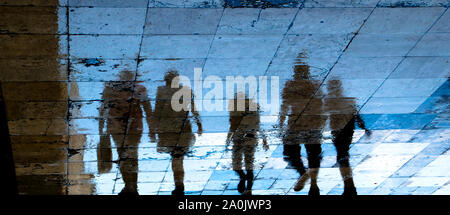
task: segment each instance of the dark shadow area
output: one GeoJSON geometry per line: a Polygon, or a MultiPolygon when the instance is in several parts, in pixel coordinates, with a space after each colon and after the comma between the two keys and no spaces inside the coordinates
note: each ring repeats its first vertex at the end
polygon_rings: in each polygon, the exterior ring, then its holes
{"type": "Polygon", "coordinates": [[[11,195],[18,194],[14,162],[13,157],[10,137],[6,115],[6,108],[3,97],[1,81],[0,83],[0,140],[1,144],[0,149],[1,155],[0,153],[1,158],[0,162],[1,168],[0,168],[3,174],[1,178],[2,184],[6,185],[2,193],[5,195],[11,195]]]}

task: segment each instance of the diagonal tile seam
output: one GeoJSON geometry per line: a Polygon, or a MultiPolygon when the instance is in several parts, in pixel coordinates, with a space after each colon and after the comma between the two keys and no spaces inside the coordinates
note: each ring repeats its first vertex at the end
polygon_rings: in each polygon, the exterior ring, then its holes
{"type": "MultiPolygon", "coordinates": [[[[405,55],[402,59],[394,69],[380,85],[375,91],[369,98],[370,99],[378,90],[382,85],[394,72],[399,66],[407,57],[408,55],[417,45],[435,24],[438,22],[448,9],[447,7],[442,13],[435,21],[427,30],[418,40],[414,45],[405,55]]],[[[387,178],[389,178],[393,176],[404,167],[408,164],[411,160],[420,155],[420,152],[418,152],[418,153],[403,164],[403,165],[393,172],[394,173],[387,178]]],[[[420,130],[422,130],[428,126],[431,122],[429,122],[429,123],[423,126],[420,130]]],[[[439,157],[436,157],[436,158],[430,161],[429,162],[425,167],[430,163],[437,159],[439,157]]],[[[405,181],[402,185],[406,183],[405,181]]],[[[364,105],[366,104],[368,100],[367,100],[365,104],[364,105]]],[[[422,151],[426,149],[424,147],[424,149],[422,151]]],[[[415,175],[417,172],[413,174],[415,175]]],[[[437,191],[436,189],[435,193],[437,191]]]]}
{"type": "MultiPolygon", "coordinates": [[[[147,4],[145,17],[144,24],[142,28],[142,32],[140,40],[139,49],[137,58],[136,63],[136,69],[134,74],[134,78],[131,91],[132,92],[131,97],[131,99],[134,99],[135,92],[135,88],[137,79],[138,68],[141,61],[140,56],[141,56],[143,40],[144,38],[145,24],[147,21],[149,9],[150,0],[147,0],[147,4]]],[[[131,102],[128,106],[129,111],[127,112],[126,121],[125,119],[126,126],[125,133],[122,141],[125,141],[125,138],[128,134],[129,127],[128,129],[129,124],[128,122],[130,117],[129,114],[131,111],[132,105],[131,102]]],[[[119,179],[119,175],[120,171],[116,171],[116,179],[114,180],[113,191],[112,191],[114,194],[117,181],[119,179]]]]}
{"type": "Polygon", "coordinates": [[[209,57],[210,53],[211,50],[215,39],[217,35],[218,30],[221,22],[224,15],[225,8],[222,9],[224,10],[222,10],[220,18],[216,26],[216,28],[215,32],[211,41],[205,58],[201,58],[204,59],[203,65],[202,66],[202,70],[204,69],[206,62],[209,57]]]}
{"type": "MultiPolygon", "coordinates": [[[[202,71],[203,70],[210,53],[210,51],[214,42],[215,38],[217,34],[217,32],[219,28],[219,26],[224,14],[225,8],[223,8],[221,14],[221,16],[216,26],[216,30],[212,39],[210,43],[206,57],[204,60],[202,67],[202,71]]],[[[186,122],[186,120],[190,120],[191,119],[187,119],[183,121],[182,127],[184,127],[184,125],[186,122]]],[[[180,137],[179,135],[178,139],[178,141],[180,137]]],[[[181,130],[180,133],[182,132],[181,130]]]]}
{"type": "MultiPolygon", "coordinates": [[[[221,14],[220,18],[216,26],[216,29],[213,37],[211,41],[205,58],[202,66],[202,72],[206,64],[207,59],[209,58],[210,52],[212,48],[214,41],[217,35],[218,30],[223,17],[224,16],[225,8],[223,8],[221,14]]],[[[226,152],[226,151],[224,151],[221,156],[221,160],[226,152]]],[[[221,163],[217,162],[215,169],[219,166],[219,164],[221,163]]],[[[210,178],[208,178],[207,183],[208,183],[210,178]]],[[[184,127],[184,123],[183,121],[183,125],[184,127]]],[[[165,177],[167,175],[166,173],[165,177]]]]}
{"type": "Polygon", "coordinates": [[[161,185],[166,179],[167,176],[168,178],[169,168],[170,165],[169,164],[164,172],[164,175],[159,184],[158,191],[157,191],[158,193],[161,192],[162,185],[161,187],[161,185]]]}
{"type": "Polygon", "coordinates": [[[432,195],[436,195],[437,194],[433,194],[435,193],[442,189],[446,189],[443,187],[448,186],[450,185],[450,180],[448,181],[442,186],[435,190],[432,194],[432,195]]]}
{"type": "MultiPolygon", "coordinates": [[[[447,7],[440,15],[440,16],[436,18],[436,19],[433,23],[421,36],[411,48],[405,54],[400,61],[389,74],[379,85],[374,91],[368,98],[365,102],[365,103],[361,105],[360,110],[364,107],[367,103],[375,94],[389,78],[399,67],[402,63],[408,56],[409,54],[417,45],[423,38],[433,27],[441,18],[445,13],[448,9],[447,7]]],[[[425,124],[424,128],[426,126],[425,124]]]]}
{"type": "Polygon", "coordinates": [[[277,54],[280,48],[282,43],[285,39],[288,34],[288,33],[292,27],[296,19],[296,18],[300,12],[304,7],[304,2],[302,2],[298,8],[291,21],[281,39],[277,47],[277,48],[274,53],[265,71],[264,76],[266,76],[268,72],[269,68],[277,54]]]}

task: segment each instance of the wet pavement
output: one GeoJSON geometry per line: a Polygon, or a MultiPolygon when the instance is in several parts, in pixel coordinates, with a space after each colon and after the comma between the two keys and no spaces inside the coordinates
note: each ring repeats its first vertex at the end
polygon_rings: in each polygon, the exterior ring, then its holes
{"type": "MultiPolygon", "coordinates": [[[[346,0],[227,1],[217,0],[202,1],[140,0],[121,1],[89,0],[0,0],[0,79],[5,107],[0,107],[0,114],[5,109],[15,168],[17,186],[20,194],[122,194],[262,195],[363,195],[450,194],[450,130],[449,126],[450,18],[449,0],[419,0],[415,1],[381,0],[354,1],[346,0]],[[268,97],[261,97],[264,86],[259,85],[255,91],[245,89],[237,94],[227,94],[226,77],[239,76],[268,76],[268,97]],[[171,86],[175,77],[184,76],[194,81],[194,68],[202,68],[202,92],[192,81],[192,86],[182,88],[193,97],[181,100],[191,102],[174,111],[170,101],[179,91],[171,86]],[[216,86],[217,95],[211,97],[211,89],[216,86]],[[245,108],[240,110],[230,109],[240,104],[245,108]],[[218,106],[222,110],[209,110],[218,106]]],[[[3,143],[8,139],[3,125],[1,132],[3,143]]]]}

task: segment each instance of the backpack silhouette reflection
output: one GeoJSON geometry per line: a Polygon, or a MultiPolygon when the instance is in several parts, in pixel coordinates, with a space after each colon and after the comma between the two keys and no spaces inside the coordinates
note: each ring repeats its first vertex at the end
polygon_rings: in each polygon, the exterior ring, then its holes
{"type": "Polygon", "coordinates": [[[258,136],[262,137],[263,141],[263,147],[267,152],[268,146],[265,134],[260,128],[260,122],[259,107],[253,100],[248,98],[244,93],[240,92],[236,94],[234,99],[230,100],[228,109],[229,111],[229,120],[230,128],[227,136],[226,145],[227,147],[232,141],[232,168],[240,176],[240,181],[238,185],[238,192],[249,196],[251,193],[254,177],[254,156],[257,144],[258,144],[258,136]],[[245,172],[242,168],[242,163],[244,160],[245,172]]]}
{"type": "Polygon", "coordinates": [[[184,195],[184,170],[183,163],[184,157],[190,150],[195,141],[195,136],[193,133],[189,115],[191,112],[198,128],[198,134],[202,135],[202,127],[198,112],[195,110],[194,97],[190,88],[179,84],[179,75],[177,71],[172,70],[165,73],[165,85],[157,88],[156,102],[151,122],[152,126],[150,126],[158,136],[157,151],[161,153],[167,153],[171,154],[173,175],[174,175],[175,188],[172,192],[173,195],[184,195]],[[175,111],[171,104],[175,94],[183,91],[190,95],[189,98],[181,97],[179,101],[173,101],[183,106],[180,111],[175,111]],[[179,86],[179,88],[172,88],[173,84],[179,86]]]}
{"type": "Polygon", "coordinates": [[[322,137],[322,132],[326,122],[326,117],[323,113],[323,109],[322,92],[319,90],[320,82],[310,77],[310,68],[301,60],[305,57],[301,52],[298,56],[296,64],[294,68],[294,75],[293,80],[287,81],[282,92],[282,104],[279,118],[280,130],[285,130],[284,134],[282,134],[283,148],[283,152],[284,158],[291,167],[295,168],[300,175],[299,181],[293,189],[297,191],[302,189],[307,179],[311,178],[311,183],[309,195],[319,195],[320,193],[317,184],[317,177],[319,170],[322,157],[321,141],[322,137]],[[304,145],[307,153],[308,165],[308,169],[305,168],[301,158],[301,148],[300,144],[304,145]],[[284,129],[284,122],[288,116],[287,123],[287,128],[284,129]]]}
{"type": "Polygon", "coordinates": [[[341,80],[329,80],[327,83],[327,97],[325,101],[326,110],[329,115],[329,120],[333,143],[337,153],[337,161],[344,184],[344,190],[343,195],[349,195],[347,196],[358,195],[354,184],[351,167],[349,161],[350,156],[349,151],[352,142],[355,126],[355,122],[361,128],[365,130],[367,135],[370,136],[371,132],[365,127],[365,123],[357,112],[355,100],[354,98],[344,97],[341,80]]]}
{"type": "MultiPolygon", "coordinates": [[[[99,172],[107,172],[111,165],[103,165],[100,163],[106,163],[112,159],[110,142],[109,141],[111,136],[116,145],[119,157],[119,167],[125,186],[119,195],[138,195],[137,187],[138,157],[137,149],[142,135],[143,125],[143,109],[147,116],[151,115],[151,106],[148,97],[146,88],[138,82],[133,83],[129,81],[134,80],[134,74],[130,71],[122,71],[119,75],[119,82],[106,82],[102,96],[103,103],[100,109],[99,132],[101,136],[100,143],[98,148],[99,164],[99,172]],[[106,122],[106,133],[103,132],[105,120],[106,122]]],[[[149,125],[149,118],[147,117],[147,122],[149,125]]]]}

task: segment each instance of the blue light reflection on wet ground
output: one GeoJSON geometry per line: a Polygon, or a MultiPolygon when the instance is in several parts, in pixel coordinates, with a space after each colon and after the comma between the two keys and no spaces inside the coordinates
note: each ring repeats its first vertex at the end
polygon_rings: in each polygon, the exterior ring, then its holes
{"type": "Polygon", "coordinates": [[[35,1],[32,7],[25,1],[1,1],[0,54],[2,83],[20,192],[26,194],[116,194],[120,193],[159,194],[185,193],[190,194],[261,194],[302,195],[319,193],[324,195],[357,194],[449,194],[448,98],[449,48],[448,10],[444,1],[417,1],[418,8],[396,1],[337,1],[333,3],[322,1],[299,1],[295,4],[262,9],[247,5],[242,8],[223,8],[220,1],[211,1],[207,4],[188,1],[181,5],[163,1],[136,0],[123,3],[116,1],[60,1],[35,1]],[[211,75],[276,76],[280,77],[280,112],[230,112],[225,109],[228,97],[222,97],[224,111],[199,111],[198,122],[195,112],[172,113],[165,101],[174,93],[165,87],[164,74],[171,68],[192,79],[194,66],[202,68],[204,77],[211,75]],[[280,125],[280,117],[285,119],[284,126],[280,125]]]}

